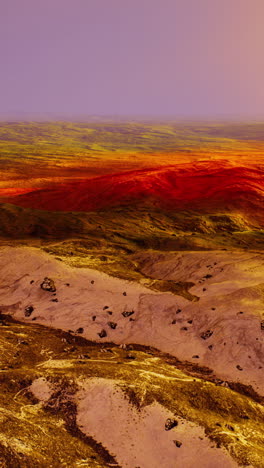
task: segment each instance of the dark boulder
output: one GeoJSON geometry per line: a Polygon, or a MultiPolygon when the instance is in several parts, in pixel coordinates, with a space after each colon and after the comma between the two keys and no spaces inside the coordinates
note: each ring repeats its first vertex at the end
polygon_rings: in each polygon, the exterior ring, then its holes
{"type": "Polygon", "coordinates": [[[182,444],[183,443],[177,440],[175,440],[173,441],[176,447],[180,448],[182,444]]]}
{"type": "Polygon", "coordinates": [[[201,334],[201,338],[205,340],[211,337],[213,333],[213,331],[209,330],[206,331],[201,334]]]}
{"type": "Polygon", "coordinates": [[[165,423],[165,430],[168,431],[172,429],[178,425],[178,421],[174,419],[168,418],[165,423]]]}
{"type": "Polygon", "coordinates": [[[31,315],[34,310],[34,308],[31,304],[29,307],[28,305],[25,309],[24,313],[25,317],[27,317],[31,316],[31,315]]]}
{"type": "Polygon", "coordinates": [[[53,280],[47,277],[45,277],[43,282],[41,283],[40,287],[44,290],[50,292],[55,292],[56,290],[55,284],[53,280]]]}
{"type": "Polygon", "coordinates": [[[103,338],[107,336],[107,334],[105,330],[103,328],[99,334],[98,332],[98,336],[101,338],[103,338]]]}
{"type": "Polygon", "coordinates": [[[117,325],[117,323],[113,322],[108,322],[108,326],[112,329],[116,329],[117,325]]]}
{"type": "Polygon", "coordinates": [[[133,309],[132,311],[123,311],[122,314],[124,317],[128,317],[134,314],[134,313],[133,309]]]}

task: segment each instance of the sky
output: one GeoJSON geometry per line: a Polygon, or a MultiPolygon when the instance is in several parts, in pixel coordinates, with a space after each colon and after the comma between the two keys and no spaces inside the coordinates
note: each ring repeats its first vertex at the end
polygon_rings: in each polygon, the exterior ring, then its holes
{"type": "Polygon", "coordinates": [[[264,0],[0,0],[0,51],[1,59],[0,82],[0,113],[52,113],[72,115],[126,115],[194,117],[264,117],[264,0]]]}

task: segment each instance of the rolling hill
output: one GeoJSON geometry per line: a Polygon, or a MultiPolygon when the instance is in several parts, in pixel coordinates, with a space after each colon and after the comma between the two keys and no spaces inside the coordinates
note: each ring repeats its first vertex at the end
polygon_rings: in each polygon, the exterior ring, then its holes
{"type": "Polygon", "coordinates": [[[24,194],[16,194],[6,197],[5,201],[19,206],[41,210],[56,211],[73,211],[77,212],[96,211],[138,202],[143,203],[151,201],[153,205],[166,209],[179,211],[193,209],[199,212],[212,213],[216,211],[240,213],[250,220],[264,226],[263,202],[264,198],[264,167],[260,165],[247,165],[239,166],[226,163],[206,161],[189,164],[180,164],[158,168],[132,171],[101,176],[86,180],[55,185],[44,189],[35,189],[24,194]]]}

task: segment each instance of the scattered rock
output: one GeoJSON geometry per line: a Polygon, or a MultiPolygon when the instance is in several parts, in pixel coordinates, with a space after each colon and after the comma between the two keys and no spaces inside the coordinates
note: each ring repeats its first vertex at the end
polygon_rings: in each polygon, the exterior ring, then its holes
{"type": "Polygon", "coordinates": [[[132,311],[123,311],[122,314],[124,317],[128,317],[134,314],[134,313],[133,309],[132,311]]]}
{"type": "Polygon", "coordinates": [[[206,291],[206,288],[203,288],[203,291],[206,291]]]}
{"type": "Polygon", "coordinates": [[[264,320],[262,320],[260,324],[261,331],[262,330],[264,330],[264,320]]]}
{"type": "Polygon", "coordinates": [[[55,292],[56,290],[55,284],[53,280],[47,277],[45,277],[43,282],[41,283],[40,287],[44,290],[50,292],[55,292]]]}
{"type": "Polygon", "coordinates": [[[116,329],[117,325],[117,323],[113,322],[109,321],[111,322],[108,322],[108,326],[112,329],[116,329]]]}
{"type": "Polygon", "coordinates": [[[177,309],[176,312],[176,314],[178,314],[183,311],[181,309],[177,309]]]}
{"type": "Polygon", "coordinates": [[[168,418],[165,423],[165,430],[168,431],[172,429],[178,425],[178,421],[174,419],[168,418]]]}
{"type": "Polygon", "coordinates": [[[70,283],[66,283],[65,285],[69,287],[70,285],[70,283]]]}
{"type": "Polygon", "coordinates": [[[93,317],[92,315],[92,320],[95,321],[96,319],[96,315],[94,315],[93,317]]]}
{"type": "Polygon", "coordinates": [[[106,312],[110,315],[112,315],[114,313],[111,311],[106,312]]]}
{"type": "Polygon", "coordinates": [[[91,284],[94,284],[94,280],[91,280],[91,284]]]}
{"type": "Polygon", "coordinates": [[[50,300],[53,302],[58,302],[58,299],[56,298],[54,299],[50,300]]]}
{"type": "Polygon", "coordinates": [[[90,359],[90,356],[87,354],[82,354],[78,356],[78,359],[90,359]]]}
{"type": "Polygon", "coordinates": [[[128,354],[128,356],[127,354],[125,358],[128,359],[133,360],[137,358],[133,355],[131,354],[128,354]]]}
{"type": "Polygon", "coordinates": [[[101,338],[103,338],[107,336],[107,334],[105,330],[103,328],[99,334],[98,332],[98,336],[101,338]]]}
{"type": "Polygon", "coordinates": [[[208,330],[204,332],[200,335],[202,339],[206,340],[207,339],[211,337],[213,333],[213,331],[209,330],[208,330]]]}
{"type": "Polygon", "coordinates": [[[224,381],[220,379],[216,378],[212,380],[214,381],[213,382],[218,386],[222,385],[224,381]]]}
{"type": "Polygon", "coordinates": [[[103,310],[109,309],[109,306],[105,306],[104,305],[103,310]]]}
{"type": "Polygon", "coordinates": [[[84,329],[81,327],[77,329],[76,332],[76,333],[81,334],[84,332],[84,329]]]}
{"type": "Polygon", "coordinates": [[[123,296],[127,296],[127,293],[125,292],[123,292],[123,296]]]}
{"type": "Polygon", "coordinates": [[[237,365],[236,368],[241,371],[244,369],[239,365],[237,365]]]}
{"type": "Polygon", "coordinates": [[[34,311],[34,307],[30,305],[31,306],[27,306],[25,309],[24,313],[25,317],[27,317],[31,316],[32,312],[34,311]]]}
{"type": "Polygon", "coordinates": [[[72,352],[76,351],[76,347],[72,346],[73,347],[68,347],[63,349],[63,352],[72,352]]]}
{"type": "Polygon", "coordinates": [[[32,280],[31,279],[30,284],[33,284],[34,282],[34,280],[32,280]]]}
{"type": "Polygon", "coordinates": [[[174,443],[176,447],[180,448],[182,444],[183,443],[177,440],[173,440],[174,443]]]}
{"type": "Polygon", "coordinates": [[[230,431],[234,432],[234,427],[228,424],[226,424],[227,429],[232,430],[230,431]]]}
{"type": "Polygon", "coordinates": [[[199,355],[193,355],[192,358],[194,358],[198,359],[199,357],[199,355]]]}
{"type": "Polygon", "coordinates": [[[213,346],[212,344],[207,347],[209,348],[207,349],[212,350],[213,346]]]}
{"type": "Polygon", "coordinates": [[[193,322],[193,320],[188,320],[187,323],[192,324],[193,322]]]}
{"type": "Polygon", "coordinates": [[[228,382],[226,381],[222,381],[220,385],[223,387],[228,388],[230,388],[228,382]]]}
{"type": "Polygon", "coordinates": [[[186,327],[181,327],[181,330],[186,331],[189,329],[186,327]]]}
{"type": "Polygon", "coordinates": [[[203,277],[206,279],[208,279],[212,277],[212,275],[211,274],[207,274],[203,277]]]}
{"type": "Polygon", "coordinates": [[[175,318],[172,322],[172,324],[176,324],[177,322],[177,320],[175,318]]]}

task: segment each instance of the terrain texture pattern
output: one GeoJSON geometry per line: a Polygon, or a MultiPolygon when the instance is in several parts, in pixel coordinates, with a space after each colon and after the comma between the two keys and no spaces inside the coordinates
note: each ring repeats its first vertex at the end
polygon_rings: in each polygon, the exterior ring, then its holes
{"type": "Polygon", "coordinates": [[[0,124],[1,170],[0,195],[0,311],[1,345],[0,466],[7,468],[56,467],[183,468],[264,467],[264,253],[264,205],[263,124],[151,122],[108,122],[102,123],[43,122],[39,123],[7,122],[0,124]]]}

